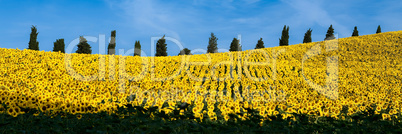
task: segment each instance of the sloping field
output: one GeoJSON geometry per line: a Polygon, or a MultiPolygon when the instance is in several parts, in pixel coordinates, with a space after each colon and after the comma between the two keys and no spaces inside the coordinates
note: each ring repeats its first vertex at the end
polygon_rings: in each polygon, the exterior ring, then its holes
{"type": "MultiPolygon", "coordinates": [[[[15,117],[30,112],[23,109],[37,109],[48,115],[58,115],[64,111],[71,114],[96,113],[104,111],[110,114],[117,110],[117,106],[142,106],[146,108],[154,106],[158,107],[158,111],[172,112],[185,104],[190,104],[189,109],[196,118],[207,118],[213,120],[221,118],[228,120],[230,113],[246,113],[248,109],[256,109],[262,117],[269,120],[268,116],[281,114],[283,118],[292,117],[292,113],[302,113],[343,119],[347,116],[370,109],[375,109],[375,113],[382,115],[383,119],[390,120],[401,114],[402,66],[402,31],[397,31],[328,41],[244,51],[184,56],[153,57],[113,56],[95,54],[91,55],[83,54],[67,54],[51,52],[0,48],[0,105],[0,113],[9,114],[15,117]]],[[[239,114],[240,119],[247,119],[248,114],[239,114]]]]}

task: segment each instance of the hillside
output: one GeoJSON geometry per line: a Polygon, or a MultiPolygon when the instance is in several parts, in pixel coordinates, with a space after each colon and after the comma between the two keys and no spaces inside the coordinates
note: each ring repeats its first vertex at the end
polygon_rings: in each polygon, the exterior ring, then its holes
{"type": "Polygon", "coordinates": [[[227,116],[229,113],[245,111],[242,107],[252,107],[259,110],[262,116],[279,114],[278,110],[283,110],[289,113],[306,113],[339,118],[343,111],[348,115],[371,108],[373,104],[380,108],[375,112],[393,115],[395,111],[400,111],[402,79],[402,31],[398,31],[355,37],[345,38],[324,42],[317,42],[256,50],[248,50],[237,53],[232,52],[186,56],[152,57],[145,57],[74,54],[66,54],[40,51],[9,49],[0,48],[0,95],[5,98],[22,97],[28,97],[27,102],[0,100],[0,103],[22,107],[36,108],[43,105],[48,106],[53,110],[66,110],[70,112],[88,112],[87,108],[82,111],[72,111],[70,107],[55,104],[71,104],[77,107],[97,107],[99,111],[89,111],[94,112],[104,111],[111,112],[119,105],[134,104],[132,105],[155,106],[162,108],[163,102],[168,102],[169,106],[175,107],[176,103],[186,102],[191,104],[195,107],[193,111],[196,117],[202,117],[200,113],[205,110],[208,117],[213,118],[219,115],[227,116]],[[129,96],[135,94],[135,99],[129,96]],[[206,112],[212,109],[213,112],[206,112]]]}

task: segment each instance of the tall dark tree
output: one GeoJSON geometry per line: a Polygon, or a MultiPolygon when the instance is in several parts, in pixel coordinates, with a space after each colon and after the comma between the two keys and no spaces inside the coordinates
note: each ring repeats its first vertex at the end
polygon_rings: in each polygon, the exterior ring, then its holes
{"type": "Polygon", "coordinates": [[[209,43],[207,49],[207,53],[215,53],[219,52],[216,50],[218,49],[217,46],[217,42],[218,38],[213,34],[215,33],[211,33],[211,37],[209,39],[209,43]]]}
{"type": "Polygon", "coordinates": [[[36,28],[37,27],[33,26],[31,28],[30,40],[28,44],[29,44],[28,49],[35,50],[39,50],[39,42],[37,41],[37,37],[38,33],[36,28]]]}
{"type": "Polygon", "coordinates": [[[311,36],[312,30],[309,28],[305,34],[304,36],[303,43],[307,43],[312,42],[312,40],[311,36]]]}
{"type": "Polygon", "coordinates": [[[157,41],[156,48],[156,52],[155,56],[167,56],[167,44],[164,42],[166,41],[165,38],[164,40],[165,34],[162,38],[157,41]]]}
{"type": "Polygon", "coordinates": [[[289,44],[288,45],[289,35],[289,26],[285,27],[287,26],[285,25],[282,32],[281,38],[279,40],[279,46],[288,46],[289,44]]]}
{"type": "Polygon", "coordinates": [[[110,42],[108,46],[108,54],[110,55],[114,55],[115,53],[116,41],[115,36],[116,38],[116,30],[112,30],[114,31],[111,31],[111,38],[110,42]]]}
{"type": "Polygon", "coordinates": [[[182,49],[178,55],[192,55],[191,50],[187,49],[189,48],[184,48],[183,51],[182,49]]]}
{"type": "Polygon", "coordinates": [[[234,38],[231,43],[229,51],[241,51],[240,48],[239,40],[236,38],[234,38]]]}
{"type": "Polygon", "coordinates": [[[381,29],[380,25],[378,25],[376,33],[381,33],[381,29]]]}
{"type": "Polygon", "coordinates": [[[353,31],[352,36],[359,36],[357,28],[357,26],[355,26],[353,31]]]}
{"type": "Polygon", "coordinates": [[[61,51],[59,52],[65,53],[65,46],[64,39],[57,39],[55,43],[54,41],[54,45],[53,52],[61,51]]]}
{"type": "Polygon", "coordinates": [[[141,56],[141,48],[140,41],[136,41],[135,43],[134,56],[141,56]]]}
{"type": "Polygon", "coordinates": [[[262,40],[262,38],[260,38],[257,43],[255,49],[265,48],[264,43],[262,40]]]}
{"type": "Polygon", "coordinates": [[[77,48],[76,53],[87,54],[91,54],[92,52],[91,47],[87,42],[87,41],[84,37],[80,36],[80,43],[77,45],[78,49],[77,48]]]}
{"type": "Polygon", "coordinates": [[[329,28],[328,28],[326,36],[324,40],[330,40],[335,39],[334,32],[334,30],[331,24],[329,28]]]}

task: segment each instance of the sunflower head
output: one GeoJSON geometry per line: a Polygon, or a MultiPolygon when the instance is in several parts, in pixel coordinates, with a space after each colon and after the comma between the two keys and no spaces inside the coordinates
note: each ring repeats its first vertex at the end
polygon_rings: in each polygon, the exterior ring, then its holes
{"type": "Polygon", "coordinates": [[[47,108],[44,104],[44,106],[41,106],[40,109],[43,113],[44,112],[48,109],[47,108]]]}
{"type": "Polygon", "coordinates": [[[4,112],[5,111],[7,110],[2,106],[4,105],[0,105],[0,114],[4,112]]]}
{"type": "Polygon", "coordinates": [[[9,115],[13,115],[15,112],[14,108],[13,107],[9,107],[7,110],[7,112],[9,115]]]}
{"type": "Polygon", "coordinates": [[[82,117],[81,113],[80,115],[79,113],[77,116],[77,120],[78,118],[80,120],[82,117]]]}

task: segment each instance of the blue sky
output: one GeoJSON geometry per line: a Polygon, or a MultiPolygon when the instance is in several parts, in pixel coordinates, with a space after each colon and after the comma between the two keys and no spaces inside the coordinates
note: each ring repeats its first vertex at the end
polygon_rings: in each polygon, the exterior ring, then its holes
{"type": "MultiPolygon", "coordinates": [[[[29,40],[30,26],[36,25],[39,33],[38,38],[40,50],[52,51],[54,42],[60,38],[64,38],[66,46],[71,45],[72,41],[82,36],[90,36],[97,37],[101,34],[106,35],[106,47],[109,41],[111,30],[117,30],[116,49],[122,49],[125,54],[115,52],[121,55],[132,55],[135,41],[140,40],[144,56],[155,56],[151,51],[151,38],[165,35],[180,42],[182,46],[194,50],[206,50],[211,31],[218,37],[218,47],[222,53],[228,50],[232,39],[241,35],[241,44],[244,50],[254,48],[259,38],[263,38],[266,47],[278,46],[283,26],[288,24],[290,37],[289,44],[298,44],[302,42],[304,34],[309,28],[313,28],[312,41],[320,41],[324,39],[328,27],[332,24],[339,38],[350,37],[355,26],[357,26],[360,35],[374,34],[378,25],[380,24],[383,32],[402,30],[402,1],[398,0],[379,1],[371,0],[346,0],[328,1],[294,0],[265,1],[261,0],[178,0],[174,1],[150,0],[91,0],[87,1],[69,0],[54,0],[38,1],[30,0],[24,1],[0,0],[0,48],[27,49],[29,40]]],[[[178,55],[180,48],[171,41],[167,41],[168,55],[178,55]]],[[[99,41],[95,42],[89,42],[92,48],[92,53],[99,53],[99,41]]],[[[201,55],[201,51],[195,53],[201,55]]]]}

